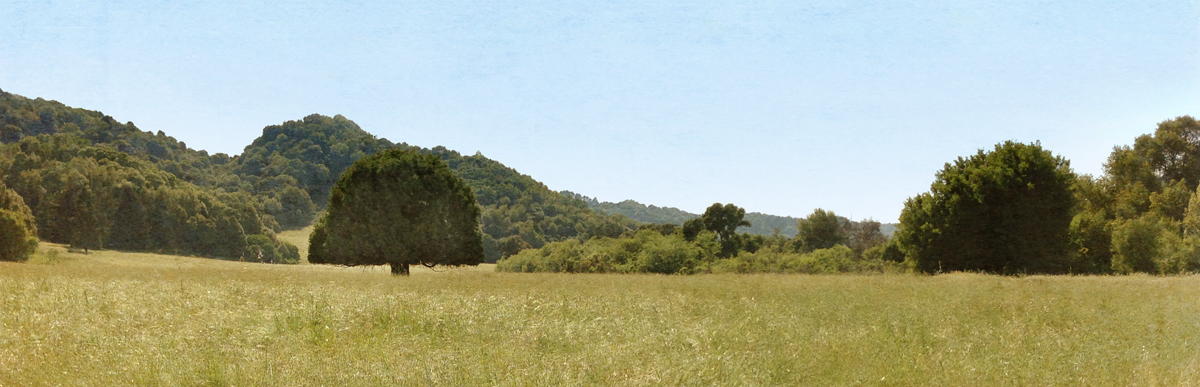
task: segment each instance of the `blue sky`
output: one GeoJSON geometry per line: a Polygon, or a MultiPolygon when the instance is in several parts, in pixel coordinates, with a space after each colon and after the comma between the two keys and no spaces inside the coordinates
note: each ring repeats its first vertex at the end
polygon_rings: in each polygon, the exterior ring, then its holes
{"type": "Polygon", "coordinates": [[[149,131],[162,130],[195,148],[238,155],[266,126],[316,113],[346,116],[377,136],[426,147],[442,145],[466,154],[481,152],[558,190],[569,190],[609,201],[632,200],[698,212],[714,202],[734,203],[751,211],[802,217],[819,207],[856,218],[896,221],[906,198],[928,190],[935,172],[949,161],[1006,140],[1035,142],[1071,160],[1076,172],[1099,174],[1108,152],[1178,115],[1200,115],[1200,4],[1195,2],[897,1],[876,2],[732,1],[661,2],[647,1],[484,1],[226,2],[46,1],[6,0],[0,14],[0,90],[100,111],[149,131]]]}

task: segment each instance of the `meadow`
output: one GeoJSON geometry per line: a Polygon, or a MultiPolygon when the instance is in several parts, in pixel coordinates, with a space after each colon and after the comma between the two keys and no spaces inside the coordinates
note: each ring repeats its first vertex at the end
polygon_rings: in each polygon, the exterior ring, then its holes
{"type": "Polygon", "coordinates": [[[435,270],[415,268],[411,277],[391,277],[384,267],[351,268],[307,265],[274,265],[117,251],[70,252],[63,246],[44,243],[30,263],[0,263],[0,386],[49,385],[733,385],[1200,385],[1200,276],[1006,277],[972,274],[936,275],[653,275],[496,273],[493,265],[435,270]]]}

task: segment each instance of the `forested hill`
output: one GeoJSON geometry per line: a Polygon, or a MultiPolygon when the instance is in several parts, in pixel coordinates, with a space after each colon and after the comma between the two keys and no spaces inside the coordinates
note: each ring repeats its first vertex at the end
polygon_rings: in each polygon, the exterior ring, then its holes
{"type": "Polygon", "coordinates": [[[68,107],[58,102],[28,98],[0,91],[0,178],[28,204],[36,220],[39,238],[80,248],[114,248],[219,257],[294,262],[299,258],[295,248],[274,238],[279,228],[272,215],[265,212],[262,201],[246,193],[208,188],[214,180],[223,178],[231,157],[193,150],[163,133],[141,132],[131,121],[123,124],[100,112],[68,107]]]}
{"type": "MultiPolygon", "coordinates": [[[[539,248],[549,242],[575,238],[585,239],[595,236],[618,236],[637,225],[621,216],[605,216],[593,211],[581,200],[566,197],[548,188],[543,184],[479,153],[468,157],[443,147],[424,148],[377,138],[341,115],[330,117],[314,114],[303,119],[265,127],[262,135],[246,148],[233,167],[241,179],[255,182],[252,186],[268,189],[295,186],[304,189],[313,202],[323,208],[333,184],[344,169],[360,158],[388,148],[397,147],[438,155],[462,178],[471,186],[482,209],[482,222],[487,260],[493,262],[504,256],[514,254],[524,248],[539,248]]],[[[290,203],[281,203],[286,212],[290,203]]]]}
{"type": "MultiPolygon", "coordinates": [[[[561,195],[537,181],[480,154],[465,156],[443,147],[422,148],[375,137],[344,116],[313,115],[264,128],[263,133],[237,157],[194,150],[162,132],[143,132],[131,122],[123,124],[100,112],[69,107],[54,101],[28,98],[0,91],[0,140],[5,144],[0,153],[0,164],[5,182],[32,204],[43,239],[69,244],[72,237],[49,234],[64,227],[46,227],[42,223],[62,223],[93,219],[96,231],[90,243],[76,242],[81,246],[159,250],[211,256],[240,256],[259,247],[246,245],[246,238],[263,245],[257,234],[275,243],[274,232],[307,226],[324,206],[333,183],[347,166],[367,155],[395,146],[438,155],[472,187],[483,210],[482,223],[488,262],[548,242],[596,236],[618,236],[637,225],[623,216],[600,215],[581,200],[561,195]],[[130,206],[162,208],[132,224],[154,225],[160,216],[170,216],[180,224],[215,230],[228,223],[212,213],[215,208],[233,207],[243,229],[222,236],[212,235],[186,243],[166,239],[143,243],[124,242],[139,235],[164,234],[175,239],[176,229],[131,229],[117,217],[130,206]],[[70,191],[46,181],[72,180],[79,186],[88,186],[96,206],[77,204],[70,191]],[[193,196],[191,204],[176,205],[161,191],[164,184],[172,189],[181,189],[193,196]]],[[[277,250],[287,247],[277,243],[277,250]]]]}

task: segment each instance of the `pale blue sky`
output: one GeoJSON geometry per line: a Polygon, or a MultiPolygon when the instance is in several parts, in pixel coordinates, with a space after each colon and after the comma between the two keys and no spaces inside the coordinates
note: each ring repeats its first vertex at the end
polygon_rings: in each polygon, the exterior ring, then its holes
{"type": "Polygon", "coordinates": [[[1071,160],[1076,172],[1098,174],[1113,145],[1130,144],[1137,135],[1152,132],[1156,123],[1182,115],[1200,115],[1200,5],[1195,2],[899,1],[864,2],[734,1],[659,2],[645,1],[362,1],[338,3],[63,1],[0,0],[0,90],[100,111],[152,131],[162,130],[198,149],[238,155],[266,126],[316,113],[346,116],[377,136],[426,147],[442,145],[469,155],[479,151],[558,190],[570,190],[611,202],[626,199],[698,212],[714,202],[731,202],[753,211],[801,217],[820,207],[857,219],[897,220],[906,198],[925,191],[944,163],[1005,140],[1034,141],[1071,160]]]}

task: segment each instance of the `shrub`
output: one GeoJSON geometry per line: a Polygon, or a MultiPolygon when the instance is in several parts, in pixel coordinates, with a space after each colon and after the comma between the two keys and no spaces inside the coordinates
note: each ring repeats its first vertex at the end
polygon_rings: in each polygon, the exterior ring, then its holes
{"type": "Polygon", "coordinates": [[[1140,272],[1151,273],[1156,272],[1154,259],[1161,254],[1161,240],[1164,234],[1171,233],[1164,226],[1159,216],[1155,214],[1149,214],[1133,219],[1119,220],[1113,221],[1112,240],[1112,268],[1115,272],[1124,273],[1140,272]]]}
{"type": "Polygon", "coordinates": [[[687,242],[681,234],[663,235],[652,229],[639,230],[632,238],[593,238],[584,243],[574,239],[549,243],[539,249],[526,249],[497,263],[497,271],[522,272],[612,273],[640,273],[687,274],[695,272],[706,257],[719,251],[719,245],[712,241],[712,233],[706,232],[701,234],[709,244],[709,251],[694,243],[687,242]]]}
{"type": "Polygon", "coordinates": [[[21,214],[0,208],[0,260],[23,262],[28,260],[29,256],[36,251],[38,244],[38,238],[32,234],[26,220],[21,214]]]}
{"type": "Polygon", "coordinates": [[[836,245],[830,248],[814,250],[808,253],[785,252],[777,250],[761,250],[755,253],[742,253],[735,257],[715,261],[708,267],[712,273],[762,273],[807,274],[862,273],[899,272],[905,271],[900,263],[875,259],[863,259],[855,260],[853,250],[843,245],[836,245]]]}
{"type": "Polygon", "coordinates": [[[294,264],[299,263],[299,252],[297,247],[287,242],[281,241],[276,242],[266,235],[256,234],[246,236],[247,248],[244,257],[253,261],[289,264],[294,264]]]}
{"type": "Polygon", "coordinates": [[[0,182],[0,260],[21,262],[25,261],[36,251],[38,244],[36,223],[31,210],[24,202],[21,196],[0,182]]]}

